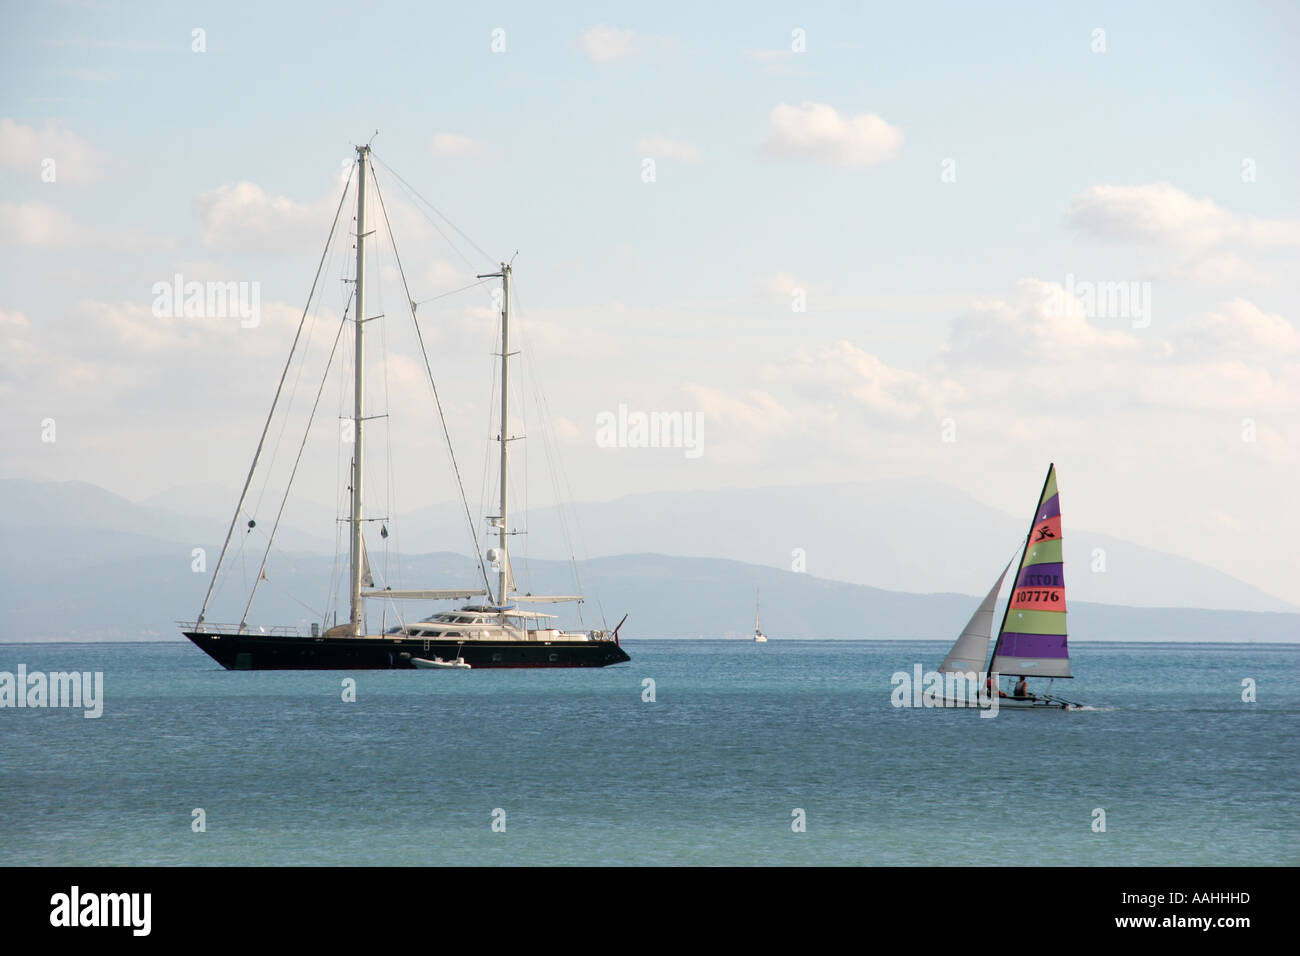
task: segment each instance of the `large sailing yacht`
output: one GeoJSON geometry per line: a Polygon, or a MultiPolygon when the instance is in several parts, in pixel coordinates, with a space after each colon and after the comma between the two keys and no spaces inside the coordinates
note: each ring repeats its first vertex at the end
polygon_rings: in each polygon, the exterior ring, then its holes
{"type": "MultiPolygon", "coordinates": [[[[365,549],[363,479],[365,422],[364,388],[365,280],[366,230],[366,183],[370,160],[370,146],[357,146],[356,266],[352,304],[354,335],[352,427],[355,441],[350,478],[349,551],[349,620],[327,628],[313,622],[305,634],[298,628],[250,626],[247,622],[252,596],[238,625],[208,624],[206,614],[266,438],[265,428],[197,621],[183,624],[184,636],[228,669],[316,669],[570,667],[597,667],[629,661],[618,640],[619,628],[567,631],[553,625],[556,616],[530,609],[528,605],[583,601],[581,595],[521,595],[515,588],[509,553],[508,482],[510,343],[510,264],[502,262],[499,271],[478,276],[479,280],[497,278],[502,282],[499,513],[489,518],[499,540],[486,554],[487,564],[496,572],[495,589],[484,570],[483,586],[402,590],[375,588],[365,549]],[[403,602],[429,602],[477,599],[455,610],[436,612],[375,634],[367,627],[366,600],[381,600],[394,607],[403,602]]],[[[258,581],[264,579],[265,555],[258,581]]]]}

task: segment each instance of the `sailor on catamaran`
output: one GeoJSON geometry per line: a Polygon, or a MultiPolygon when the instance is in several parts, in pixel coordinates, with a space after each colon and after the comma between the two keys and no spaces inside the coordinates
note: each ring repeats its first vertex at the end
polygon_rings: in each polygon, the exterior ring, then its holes
{"type": "Polygon", "coordinates": [[[1027,678],[1022,675],[1014,688],[1013,693],[1014,698],[1030,699],[1032,700],[1037,699],[1035,695],[1030,694],[1027,689],[1027,678]]]}
{"type": "Polygon", "coordinates": [[[986,686],[987,696],[991,698],[996,690],[997,696],[1001,698],[1007,697],[1006,693],[995,683],[992,674],[986,678],[986,686]]]}

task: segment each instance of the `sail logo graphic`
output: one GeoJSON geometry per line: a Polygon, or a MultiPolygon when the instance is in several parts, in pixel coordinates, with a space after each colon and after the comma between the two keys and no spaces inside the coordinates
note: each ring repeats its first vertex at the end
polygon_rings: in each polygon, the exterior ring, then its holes
{"type": "Polygon", "coordinates": [[[896,708],[980,708],[980,718],[996,716],[999,710],[999,695],[989,693],[989,684],[996,688],[999,675],[972,669],[968,671],[924,672],[921,664],[915,664],[911,673],[900,671],[892,675],[891,705],[896,708]]]}
{"type": "Polygon", "coordinates": [[[596,417],[596,445],[601,448],[682,448],[687,459],[698,459],[703,453],[702,444],[703,412],[654,412],[630,411],[626,404],[620,403],[617,413],[602,410],[596,417]]]}
{"type": "Polygon", "coordinates": [[[86,719],[100,718],[103,712],[103,672],[28,672],[26,664],[19,664],[16,672],[0,671],[0,708],[82,708],[86,719]]]}
{"type": "Polygon", "coordinates": [[[171,282],[161,281],[154,283],[151,290],[153,296],[152,313],[156,318],[239,318],[241,328],[256,328],[260,323],[260,281],[223,282],[209,281],[185,281],[182,274],[176,273],[171,282]]]}
{"type": "Polygon", "coordinates": [[[1075,276],[1071,273],[1066,275],[1063,288],[1054,284],[1044,306],[1044,312],[1051,317],[1060,318],[1069,316],[1093,319],[1131,319],[1133,328],[1148,328],[1151,323],[1152,294],[1150,282],[1127,281],[1076,281],[1075,276]]]}
{"type": "Polygon", "coordinates": [[[73,885],[68,893],[56,893],[50,899],[51,906],[50,925],[56,927],[130,927],[134,936],[148,936],[151,931],[151,893],[81,893],[78,885],[73,885]]]}

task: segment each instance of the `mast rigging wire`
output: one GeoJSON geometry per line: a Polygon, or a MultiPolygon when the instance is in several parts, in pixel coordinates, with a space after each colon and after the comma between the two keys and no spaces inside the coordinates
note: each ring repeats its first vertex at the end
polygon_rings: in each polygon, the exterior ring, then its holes
{"type": "Polygon", "coordinates": [[[278,511],[270,533],[267,538],[267,545],[243,615],[240,622],[240,631],[244,629],[258,587],[263,577],[274,537],[280,523],[292,484],[302,459],[303,454],[329,374],[342,332],[347,323],[347,308],[344,313],[330,351],[312,409],[308,419],[293,467],[290,473],[278,511]]]}
{"type": "Polygon", "coordinates": [[[449,431],[416,312],[416,304],[412,298],[384,202],[377,178],[374,174],[372,162],[372,176],[382,212],[405,293],[430,384],[435,401],[463,507],[478,569],[490,593],[491,589],[482,560],[478,555],[478,545],[473,522],[449,431]]]}

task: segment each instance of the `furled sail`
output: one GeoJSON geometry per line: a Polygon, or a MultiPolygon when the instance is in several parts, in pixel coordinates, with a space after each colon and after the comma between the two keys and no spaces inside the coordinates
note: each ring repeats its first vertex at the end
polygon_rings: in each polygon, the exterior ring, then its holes
{"type": "Polygon", "coordinates": [[[1023,554],[989,669],[1000,674],[1067,678],[1071,677],[1068,655],[1060,506],[1054,463],[1049,470],[1023,554]]]}
{"type": "Polygon", "coordinates": [[[363,590],[362,596],[366,598],[373,598],[397,600],[450,600],[474,597],[484,595],[488,592],[484,589],[460,588],[434,589],[403,589],[397,590],[386,588],[385,589],[363,590]]]}
{"type": "Polygon", "coordinates": [[[940,673],[981,671],[988,658],[990,644],[992,640],[993,621],[997,596],[1014,560],[1014,556],[1007,564],[986,596],[969,621],[939,668],[940,673]]]}
{"type": "Polygon", "coordinates": [[[363,537],[361,541],[362,571],[360,576],[361,586],[364,588],[374,588],[374,582],[363,537]]]}

